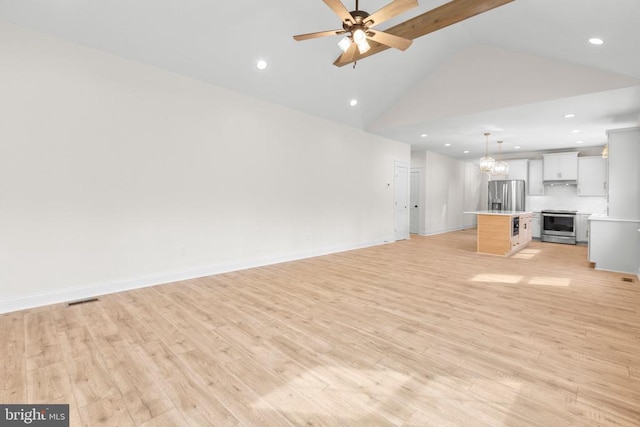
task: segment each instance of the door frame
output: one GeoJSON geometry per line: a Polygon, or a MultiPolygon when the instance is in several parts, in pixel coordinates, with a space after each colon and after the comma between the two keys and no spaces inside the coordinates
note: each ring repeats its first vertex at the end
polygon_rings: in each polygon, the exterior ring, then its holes
{"type": "Polygon", "coordinates": [[[409,214],[409,208],[410,196],[409,192],[410,182],[410,170],[411,172],[410,164],[407,162],[396,160],[395,159],[393,172],[394,182],[393,213],[394,211],[393,219],[394,241],[403,240],[407,240],[410,238],[409,227],[409,223],[410,219],[409,214]],[[396,207],[397,198],[396,191],[396,186],[399,184],[396,181],[396,172],[398,167],[406,168],[407,172],[406,185],[407,202],[406,215],[407,232],[406,236],[398,237],[397,229],[396,228],[398,211],[396,207]]]}
{"type": "MultiPolygon", "coordinates": [[[[418,178],[417,201],[418,206],[416,211],[417,219],[417,230],[415,234],[420,235],[422,228],[424,211],[422,189],[423,171],[423,167],[411,167],[409,172],[410,180],[413,173],[417,173],[418,178]]],[[[411,200],[411,193],[410,195],[410,202],[411,200]]],[[[411,214],[411,207],[410,209],[410,216],[411,214]]],[[[411,184],[409,188],[411,189],[411,184]]],[[[411,224],[411,219],[409,223],[411,224]]]]}

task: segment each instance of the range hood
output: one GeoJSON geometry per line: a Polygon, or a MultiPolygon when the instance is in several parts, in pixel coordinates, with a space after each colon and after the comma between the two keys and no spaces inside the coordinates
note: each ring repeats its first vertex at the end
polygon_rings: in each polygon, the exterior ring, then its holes
{"type": "Polygon", "coordinates": [[[546,186],[577,186],[577,180],[545,180],[547,181],[543,181],[543,185],[546,186]]]}

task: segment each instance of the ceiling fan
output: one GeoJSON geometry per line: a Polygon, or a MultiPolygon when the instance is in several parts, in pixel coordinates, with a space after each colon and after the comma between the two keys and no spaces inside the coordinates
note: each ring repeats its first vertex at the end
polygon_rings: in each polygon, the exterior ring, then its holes
{"type": "Polygon", "coordinates": [[[325,31],[294,36],[294,39],[299,41],[328,36],[346,34],[344,38],[338,43],[343,52],[333,65],[344,65],[353,61],[357,53],[363,54],[371,48],[368,40],[372,40],[384,45],[396,48],[404,51],[411,45],[412,40],[373,29],[374,26],[386,21],[410,9],[418,6],[417,0],[395,0],[373,14],[359,9],[359,1],[355,0],[355,10],[350,13],[340,0],[323,0],[342,21],[342,29],[325,31]]]}
{"type": "Polygon", "coordinates": [[[340,0],[323,0],[342,21],[342,29],[325,31],[294,36],[295,40],[299,41],[329,36],[346,34],[339,44],[343,52],[333,64],[340,67],[363,58],[393,47],[400,50],[406,50],[415,38],[422,36],[508,3],[515,0],[454,0],[383,31],[372,28],[419,5],[417,0],[395,0],[372,14],[359,9],[359,1],[356,0],[356,9],[350,13],[340,0]]]}

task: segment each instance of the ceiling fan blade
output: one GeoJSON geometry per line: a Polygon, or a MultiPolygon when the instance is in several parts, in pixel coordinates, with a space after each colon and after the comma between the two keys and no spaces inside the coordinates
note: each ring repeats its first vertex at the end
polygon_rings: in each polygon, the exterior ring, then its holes
{"type": "Polygon", "coordinates": [[[377,25],[390,19],[405,12],[406,11],[418,6],[418,0],[395,0],[385,6],[374,13],[368,17],[365,21],[373,21],[373,24],[370,26],[377,25]]]}
{"type": "Polygon", "coordinates": [[[341,29],[339,30],[333,30],[311,33],[292,36],[295,40],[300,41],[323,37],[336,35],[343,34],[347,31],[341,29]]]}
{"type": "MultiPolygon", "coordinates": [[[[454,0],[452,1],[385,30],[385,32],[394,35],[412,40],[438,30],[509,3],[515,0],[454,0]]],[[[354,57],[352,62],[362,59],[390,48],[383,44],[377,44],[363,54],[357,53],[354,57]]],[[[340,66],[346,65],[347,63],[333,64],[340,66]]]]}
{"type": "Polygon", "coordinates": [[[514,1],[515,0],[454,0],[452,1],[406,21],[393,27],[394,31],[385,30],[406,38],[414,39],[462,21],[514,1]]]}
{"type": "Polygon", "coordinates": [[[346,21],[353,22],[353,18],[351,14],[343,4],[340,0],[323,0],[325,4],[331,8],[336,15],[344,22],[346,21]]]}
{"type": "Polygon", "coordinates": [[[350,47],[339,57],[335,60],[334,65],[338,66],[342,66],[347,64],[353,62],[353,59],[357,52],[358,47],[356,43],[351,43],[350,47]]]}
{"type": "Polygon", "coordinates": [[[411,40],[381,31],[371,30],[367,37],[381,44],[398,49],[404,51],[412,44],[412,40],[411,40]]]}

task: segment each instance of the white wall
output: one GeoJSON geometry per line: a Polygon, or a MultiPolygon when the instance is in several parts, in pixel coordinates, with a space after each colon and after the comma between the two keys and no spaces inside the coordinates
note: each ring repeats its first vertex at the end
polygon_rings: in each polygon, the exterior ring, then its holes
{"type": "Polygon", "coordinates": [[[475,221],[474,215],[466,215],[462,213],[466,210],[475,210],[479,209],[478,203],[481,197],[481,186],[477,181],[484,179],[471,162],[464,162],[431,152],[425,152],[413,152],[411,158],[411,167],[422,167],[424,171],[424,227],[420,230],[420,234],[425,235],[435,234],[462,229],[474,225],[475,221]]]}
{"type": "MultiPolygon", "coordinates": [[[[470,211],[485,210],[487,205],[488,191],[488,174],[480,172],[478,161],[464,162],[465,181],[464,186],[464,211],[470,211]]],[[[466,214],[463,219],[465,227],[477,225],[477,215],[470,215],[466,214]]]]}
{"type": "Polygon", "coordinates": [[[0,312],[202,275],[380,243],[393,239],[393,192],[394,160],[409,162],[409,146],[106,54],[0,23],[1,90],[0,105],[0,240],[0,312]]]}

